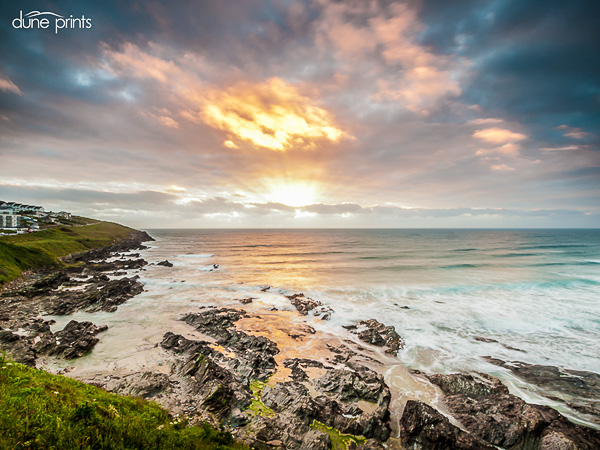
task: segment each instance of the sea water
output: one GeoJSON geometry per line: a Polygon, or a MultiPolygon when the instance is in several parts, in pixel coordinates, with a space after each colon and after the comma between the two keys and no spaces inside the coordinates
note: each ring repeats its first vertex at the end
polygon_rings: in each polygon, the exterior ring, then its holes
{"type": "MultiPolygon", "coordinates": [[[[510,372],[488,363],[483,357],[488,356],[506,361],[518,361],[600,373],[600,230],[418,230],[414,229],[324,230],[147,230],[157,240],[141,255],[152,264],[166,259],[174,264],[172,268],[150,265],[140,275],[147,291],[123,304],[116,313],[101,313],[88,318],[96,323],[108,323],[109,329],[88,360],[93,363],[122,358],[141,349],[155,345],[166,331],[182,332],[186,326],[177,320],[180,315],[200,306],[238,304],[237,298],[258,297],[279,309],[294,309],[284,296],[301,292],[335,310],[329,321],[315,321],[315,326],[343,335],[349,333],[343,326],[372,317],[387,325],[393,325],[406,342],[398,356],[403,366],[427,372],[443,373],[474,371],[491,373],[503,379],[511,389],[529,401],[552,403],[524,388],[524,383],[511,376],[510,372]]],[[[76,313],[78,319],[87,319],[84,313],[76,313]]]]}
{"type": "MultiPolygon", "coordinates": [[[[167,276],[185,279],[188,284],[181,294],[193,300],[196,295],[234,296],[259,285],[269,285],[282,294],[301,292],[335,309],[330,326],[346,325],[361,319],[374,318],[397,329],[407,343],[399,357],[409,366],[417,369],[439,372],[473,369],[482,366],[481,355],[600,373],[600,230],[416,230],[398,229],[340,230],[149,230],[157,240],[147,255],[154,260],[167,259],[174,264],[167,276]],[[483,342],[474,338],[492,339],[499,342],[483,342]]],[[[157,284],[166,272],[154,274],[157,284]]]]}

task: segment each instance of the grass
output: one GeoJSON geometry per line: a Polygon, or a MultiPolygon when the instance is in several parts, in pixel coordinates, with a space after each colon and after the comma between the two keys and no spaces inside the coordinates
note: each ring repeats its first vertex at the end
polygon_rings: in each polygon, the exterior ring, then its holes
{"type": "Polygon", "coordinates": [[[253,394],[252,402],[248,409],[254,416],[261,415],[259,416],[274,417],[275,415],[274,411],[265,405],[262,401],[262,396],[264,387],[268,383],[255,380],[250,382],[250,388],[253,394]]]}
{"type": "Polygon", "coordinates": [[[116,395],[68,378],[54,375],[13,362],[0,355],[0,450],[40,449],[81,450],[102,449],[122,450],[127,449],[247,449],[243,444],[235,443],[229,433],[212,428],[206,424],[200,427],[187,426],[186,422],[172,417],[156,403],[136,398],[116,395]]]}
{"type": "MultiPolygon", "coordinates": [[[[34,269],[59,267],[63,265],[59,258],[75,253],[108,245],[131,235],[135,230],[118,224],[106,222],[98,222],[82,226],[60,226],[28,234],[0,236],[0,285],[16,278],[25,270],[34,269]]],[[[76,224],[90,223],[90,219],[76,217],[72,222],[76,224]]]]}
{"type": "Polygon", "coordinates": [[[332,427],[330,427],[318,421],[314,420],[310,427],[315,429],[329,434],[332,444],[332,450],[346,450],[351,441],[354,441],[357,445],[363,444],[367,440],[362,436],[356,436],[349,434],[343,434],[338,430],[332,427]]]}

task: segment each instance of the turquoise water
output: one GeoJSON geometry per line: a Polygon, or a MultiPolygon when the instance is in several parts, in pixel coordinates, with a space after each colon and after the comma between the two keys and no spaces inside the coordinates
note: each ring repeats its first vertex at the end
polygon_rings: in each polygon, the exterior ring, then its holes
{"type": "Polygon", "coordinates": [[[481,356],[600,372],[600,230],[148,230],[157,240],[146,255],[153,261],[167,259],[175,264],[169,271],[153,272],[149,285],[177,287],[170,294],[191,301],[250,295],[264,285],[271,285],[273,292],[285,294],[301,292],[332,307],[336,312],[326,326],[344,332],[341,326],[364,318],[375,318],[396,328],[407,343],[399,356],[408,367],[439,372],[462,370],[493,371],[481,356]],[[499,342],[481,342],[474,338],[494,339],[499,342]]]}

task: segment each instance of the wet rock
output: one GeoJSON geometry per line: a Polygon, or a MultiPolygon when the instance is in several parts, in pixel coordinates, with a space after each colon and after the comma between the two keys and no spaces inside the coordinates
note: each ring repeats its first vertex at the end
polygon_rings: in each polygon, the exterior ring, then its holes
{"type": "Polygon", "coordinates": [[[391,395],[389,389],[384,381],[383,376],[366,367],[358,365],[352,365],[351,369],[333,369],[327,370],[323,376],[315,380],[315,389],[341,401],[353,401],[363,400],[376,403],[376,405],[385,406],[389,405],[391,395]]]}
{"type": "Polygon", "coordinates": [[[561,400],[575,410],[595,416],[597,421],[600,425],[600,375],[592,372],[572,370],[543,365],[533,365],[518,361],[507,362],[492,358],[485,358],[491,363],[508,369],[520,378],[545,390],[555,392],[559,398],[551,397],[556,400],[561,400]]]}
{"type": "Polygon", "coordinates": [[[470,435],[451,423],[446,417],[430,406],[420,401],[409,400],[406,404],[403,414],[400,420],[401,438],[404,448],[411,450],[493,450],[497,448],[478,438],[470,435]]]}
{"type": "Polygon", "coordinates": [[[293,306],[297,309],[300,314],[305,315],[312,311],[314,316],[321,317],[322,320],[328,320],[333,312],[331,308],[323,305],[320,301],[317,301],[307,297],[306,298],[303,293],[301,293],[285,296],[289,299],[293,306]]]}
{"type": "Polygon", "coordinates": [[[69,276],[63,271],[58,271],[36,281],[32,284],[23,288],[15,293],[21,295],[28,297],[33,297],[43,295],[48,293],[52,290],[58,288],[62,284],[69,281],[69,276]]]}
{"type": "Polygon", "coordinates": [[[473,398],[478,398],[495,394],[508,394],[508,389],[497,378],[483,373],[474,374],[466,374],[456,373],[445,375],[436,374],[427,376],[430,381],[440,387],[444,394],[449,395],[464,395],[473,398]]]}
{"type": "Polygon", "coordinates": [[[546,442],[570,441],[579,449],[600,448],[600,431],[573,424],[551,407],[529,404],[517,397],[508,393],[507,389],[495,378],[489,375],[479,374],[474,375],[452,374],[429,376],[430,380],[441,388],[445,395],[444,401],[455,418],[472,434],[492,444],[508,449],[537,449],[544,436],[551,435],[546,442]]]}
{"type": "Polygon", "coordinates": [[[173,264],[167,260],[163,260],[165,261],[161,261],[157,263],[156,264],[156,265],[168,267],[173,267],[173,264]]]}
{"type": "Polygon", "coordinates": [[[110,278],[105,274],[99,274],[92,276],[89,280],[90,283],[105,283],[110,282],[110,278]]]}
{"type": "Polygon", "coordinates": [[[138,281],[140,277],[136,276],[131,278],[123,278],[116,280],[112,280],[100,285],[93,284],[82,292],[65,292],[52,301],[50,305],[46,306],[46,310],[48,314],[61,315],[67,315],[79,310],[85,310],[89,312],[105,311],[110,312],[115,312],[119,305],[143,291],[143,284],[138,281]]]}
{"type": "Polygon", "coordinates": [[[404,347],[404,341],[396,331],[394,326],[387,326],[374,319],[370,319],[366,321],[360,321],[355,325],[346,326],[345,328],[358,335],[359,339],[372,345],[383,347],[387,347],[386,353],[393,355],[396,355],[400,349],[404,347]]]}
{"type": "Polygon", "coordinates": [[[216,339],[217,343],[236,354],[236,358],[229,358],[224,355],[217,359],[226,363],[228,367],[235,371],[238,376],[247,381],[253,379],[265,380],[275,372],[277,366],[274,357],[279,351],[275,343],[265,337],[251,335],[235,329],[234,322],[249,315],[244,311],[225,308],[219,309],[208,309],[200,313],[189,314],[180,319],[193,326],[199,331],[216,339]]]}
{"type": "Polygon", "coordinates": [[[90,351],[96,344],[99,340],[95,335],[108,329],[107,325],[101,326],[97,326],[90,322],[79,322],[72,320],[66,325],[64,329],[55,333],[44,336],[35,344],[34,348],[37,353],[61,357],[68,359],[72,359],[82,356],[90,351]]]}
{"type": "Polygon", "coordinates": [[[359,435],[384,441],[390,436],[389,411],[390,392],[380,376],[366,367],[360,366],[353,371],[336,369],[324,366],[316,361],[300,359],[289,359],[286,365],[292,368],[294,380],[265,387],[262,399],[267,406],[280,414],[291,415],[306,425],[310,425],[316,420],[347,434],[359,435]],[[313,386],[319,393],[326,394],[315,397],[310,396],[308,388],[299,381],[308,381],[301,367],[322,367],[326,374],[313,382],[313,386]],[[356,403],[359,399],[373,404],[372,410],[362,411],[356,403]]]}
{"type": "Polygon", "coordinates": [[[250,297],[247,297],[249,298],[239,299],[239,301],[240,303],[245,304],[249,304],[253,302],[254,298],[250,297]]]}

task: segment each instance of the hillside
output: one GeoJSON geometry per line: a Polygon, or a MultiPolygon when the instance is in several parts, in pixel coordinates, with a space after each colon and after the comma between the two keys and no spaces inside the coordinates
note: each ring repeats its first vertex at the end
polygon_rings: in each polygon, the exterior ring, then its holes
{"type": "Polygon", "coordinates": [[[96,449],[100,448],[123,449],[241,449],[248,448],[234,442],[230,434],[216,430],[205,424],[199,427],[188,427],[184,421],[172,417],[156,403],[137,398],[116,395],[68,378],[54,375],[13,362],[0,355],[0,450],[25,448],[48,449],[52,448],[69,449],[96,449]]]}
{"type": "Polygon", "coordinates": [[[24,270],[57,267],[64,265],[60,258],[71,254],[109,245],[119,240],[131,237],[138,232],[131,228],[114,223],[98,221],[84,225],[60,226],[33,233],[5,236],[0,236],[0,285],[17,278],[24,270]]]}

